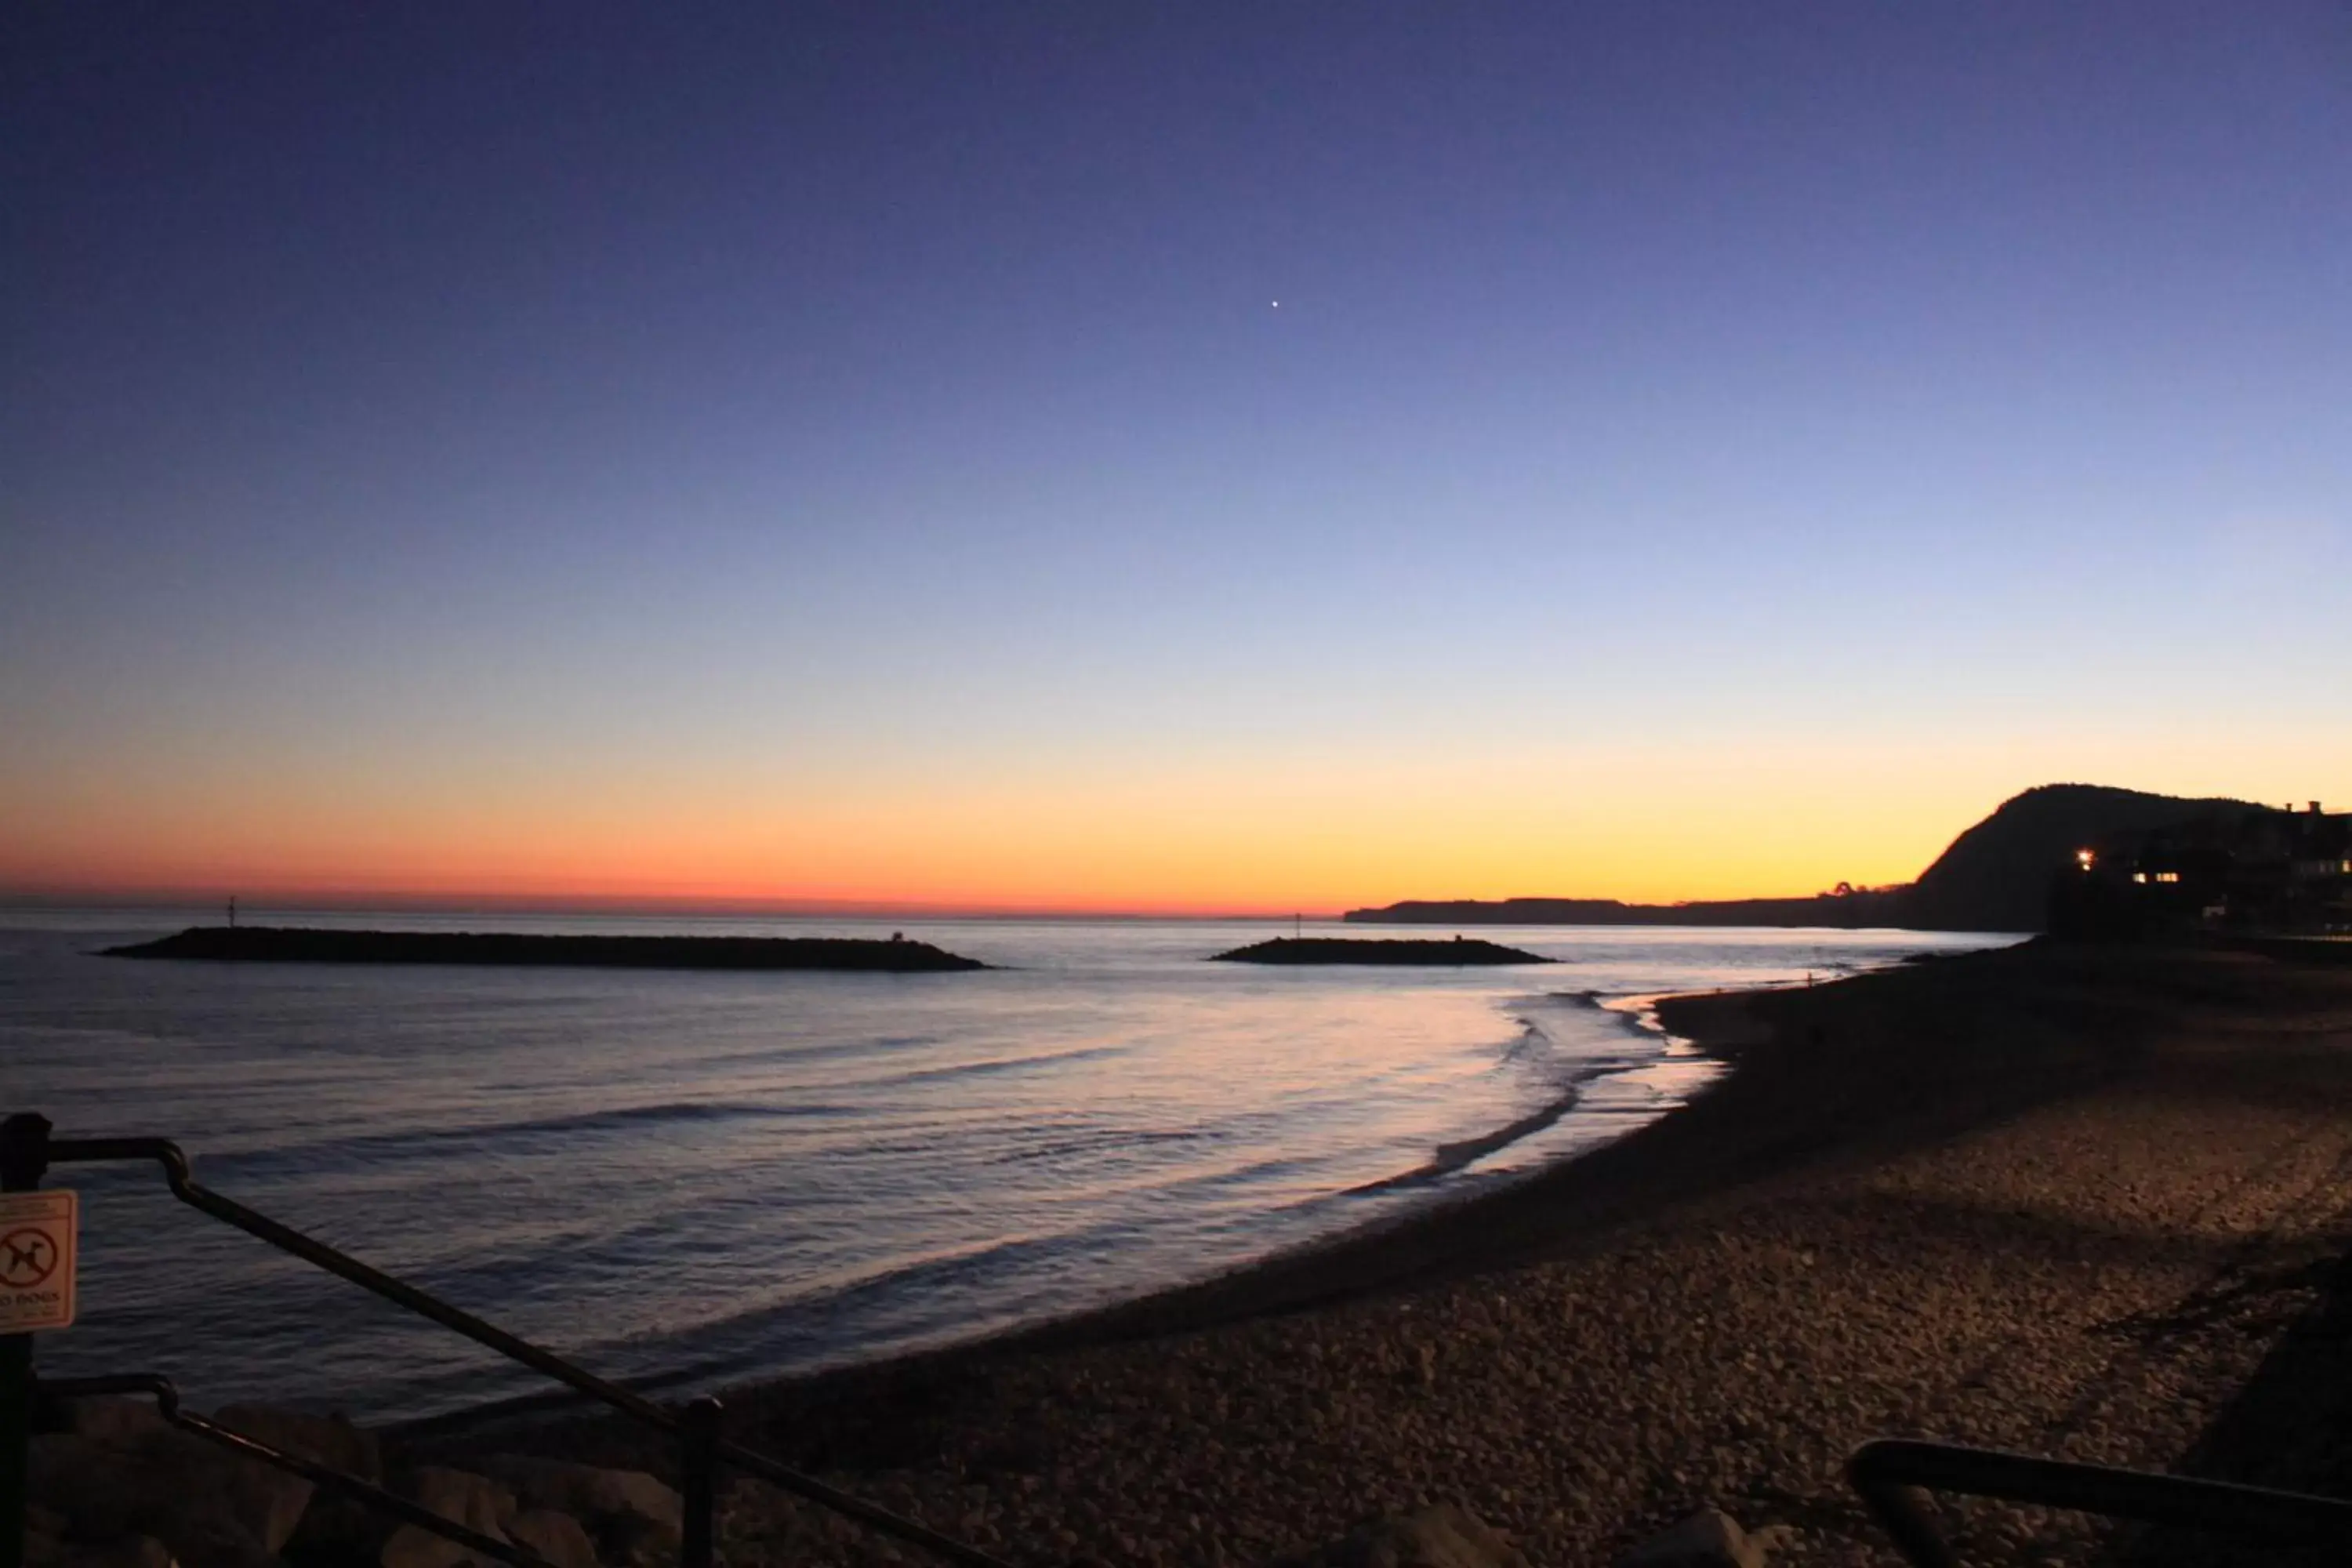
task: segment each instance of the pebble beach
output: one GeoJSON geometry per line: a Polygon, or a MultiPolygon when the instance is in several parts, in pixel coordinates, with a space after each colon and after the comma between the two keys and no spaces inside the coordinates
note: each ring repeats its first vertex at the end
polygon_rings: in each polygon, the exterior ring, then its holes
{"type": "MultiPolygon", "coordinates": [[[[731,1430],[782,1458],[1019,1563],[1260,1563],[1307,1558],[1367,1519],[1445,1502],[1470,1510],[1536,1563],[1602,1563],[1699,1506],[1719,1506],[1788,1562],[1895,1562],[1841,1479],[1845,1456],[1872,1436],[1916,1436],[2324,1489],[2345,1468],[2310,1357],[2329,1358],[2334,1339],[2295,1331],[2326,1315],[2336,1260],[2352,1239],[2352,971],[2235,953],[2073,950],[2039,943],[1799,989],[1670,1000],[1662,1016],[1735,1068],[1698,1102],[1621,1142],[1498,1194],[1184,1290],[994,1343],[730,1395],[731,1430]]],[[[728,1491],[721,1534],[731,1563],[921,1560],[920,1555],[746,1480],[728,1491]]],[[[2004,1561],[2072,1563],[2163,1548],[2080,1518],[1970,1504],[1943,1516],[1961,1548],[2004,1561]]],[[[530,1441],[583,1459],[663,1468],[631,1435],[592,1422],[541,1429],[530,1441]]]]}

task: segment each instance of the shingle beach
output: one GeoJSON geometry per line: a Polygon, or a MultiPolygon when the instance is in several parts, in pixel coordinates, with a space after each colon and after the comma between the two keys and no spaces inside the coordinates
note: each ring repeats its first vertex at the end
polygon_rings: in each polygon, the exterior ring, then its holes
{"type": "MultiPolygon", "coordinates": [[[[1452,1501],[1507,1533],[1533,1564],[1598,1564],[1702,1504],[1721,1507],[1751,1531],[1777,1527],[1779,1561],[1895,1562],[1841,1479],[1844,1457],[1871,1436],[1909,1435],[2326,1489],[2344,1473],[2344,1363],[2327,1303],[2352,1228],[2352,970],[2229,952],[2071,949],[2037,943],[1801,990],[1668,1001],[1661,1016],[1735,1068],[1695,1104],[1620,1143],[1500,1193],[1213,1282],[1004,1342],[730,1396],[733,1430],[779,1456],[1020,1563],[1264,1563],[1314,1551],[1369,1517],[1452,1501]]],[[[730,1489],[721,1538],[732,1565],[922,1558],[745,1481],[730,1489]]],[[[1999,1562],[2086,1562],[2127,1544],[2082,1519],[1985,1507],[1948,1513],[1964,1545],[1999,1562]]],[[[625,1435],[595,1426],[541,1433],[538,1441],[605,1461],[663,1462],[625,1435]]]]}

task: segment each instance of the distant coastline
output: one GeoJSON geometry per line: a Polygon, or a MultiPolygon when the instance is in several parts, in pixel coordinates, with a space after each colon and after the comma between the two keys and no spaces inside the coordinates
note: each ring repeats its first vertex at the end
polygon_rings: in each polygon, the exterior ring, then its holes
{"type": "Polygon", "coordinates": [[[101,950],[104,956],[226,962],[594,967],[635,969],[926,973],[981,970],[991,966],[919,941],[866,939],[580,935],[354,931],[257,926],[194,927],[156,941],[101,950]]]}
{"type": "Polygon", "coordinates": [[[1844,895],[1824,894],[1810,898],[1747,900],[1663,905],[1629,904],[1611,899],[1516,898],[1498,900],[1403,900],[1380,908],[1350,910],[1342,916],[1344,922],[1360,924],[1527,925],[1687,927],[1764,926],[1860,929],[1904,926],[1902,900],[1896,891],[1872,889],[1844,895]]]}
{"type": "Polygon", "coordinates": [[[2263,815],[2267,808],[2225,798],[2189,799],[2097,785],[2055,783],[2023,791],[1965,830],[1911,883],[1861,888],[1846,883],[1812,896],[1639,904],[1607,899],[1528,897],[1499,900],[1409,900],[1345,912],[1349,923],[1679,926],[1876,929],[1982,932],[2038,932],[2048,929],[2053,877],[2073,869],[2080,848],[2119,833],[2146,831],[2202,817],[2263,815]]]}

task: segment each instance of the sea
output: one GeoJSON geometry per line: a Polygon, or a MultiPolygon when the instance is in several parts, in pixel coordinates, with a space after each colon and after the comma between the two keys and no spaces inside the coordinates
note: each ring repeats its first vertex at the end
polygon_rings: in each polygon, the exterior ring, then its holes
{"type": "MultiPolygon", "coordinates": [[[[996,967],[955,974],[850,974],[251,964],[115,959],[99,950],[219,920],[218,911],[0,910],[0,1111],[38,1110],[65,1136],[159,1135],[177,1140],[207,1185],[614,1378],[675,1394],[853,1363],[1035,1323],[1213,1275],[1420,1206],[1461,1200],[1622,1135],[1701,1093],[1719,1068],[1660,1029],[1648,1004],[1662,994],[1727,986],[1795,986],[1927,954],[2006,944],[2014,936],[1875,931],[1479,927],[1474,933],[1555,961],[1505,968],[1266,967],[1211,962],[1213,953],[1294,931],[1292,921],[899,921],[245,911],[247,921],[377,929],[886,937],[898,931],[996,967]]],[[[399,1422],[536,1394],[544,1381],[174,1201],[152,1163],[56,1167],[82,1200],[78,1322],[38,1340],[39,1367],[54,1375],[162,1372],[199,1405],[248,1398],[399,1422]]],[[[1307,935],[1452,935],[1305,921],[1307,935]]]]}

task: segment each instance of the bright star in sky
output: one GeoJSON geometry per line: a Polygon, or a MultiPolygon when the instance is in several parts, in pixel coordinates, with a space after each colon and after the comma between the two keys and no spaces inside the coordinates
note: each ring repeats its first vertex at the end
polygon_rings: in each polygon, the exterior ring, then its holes
{"type": "Polygon", "coordinates": [[[241,32],[121,28],[96,6],[48,6],[8,41],[43,92],[12,94],[1,175],[12,249],[56,289],[0,290],[0,895],[264,891],[813,900],[897,908],[1322,911],[1415,897],[1740,898],[1910,877],[1995,801],[2052,778],[2279,801],[2352,794],[2352,727],[2339,722],[2352,623],[2325,595],[2276,594],[2279,563],[2326,582],[2352,576],[2352,443],[2339,438],[2352,216],[2332,154],[2352,133],[2340,5],[2036,7],[1848,6],[1823,30],[1764,6],[1558,5],[1507,0],[1470,28],[1439,7],[1350,7],[1347,51],[1309,22],[1265,30],[1247,0],[1071,31],[1043,7],[983,7],[934,27],[858,7],[734,6],[709,26],[626,5],[571,6],[559,37],[474,21],[478,7],[284,7],[241,32]],[[1223,315],[1227,293],[1272,272],[1322,289],[1320,321],[1274,342],[1223,315]],[[2153,635],[2145,605],[2195,584],[2198,637],[2153,635]],[[944,156],[929,127],[987,125],[944,156]],[[1688,609],[1654,637],[1658,595],[1688,609]]]}

